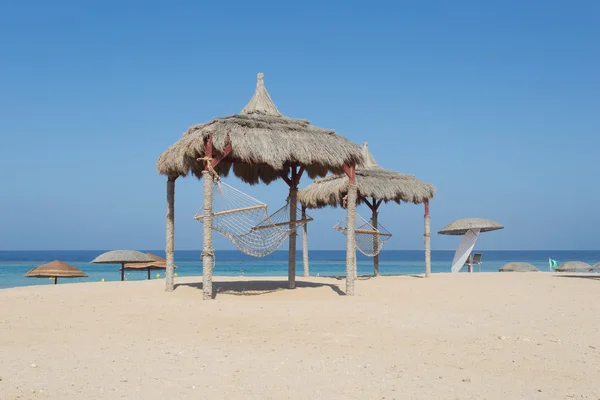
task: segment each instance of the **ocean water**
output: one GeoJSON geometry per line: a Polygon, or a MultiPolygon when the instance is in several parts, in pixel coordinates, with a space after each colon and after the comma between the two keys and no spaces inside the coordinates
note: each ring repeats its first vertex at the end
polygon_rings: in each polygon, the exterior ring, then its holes
{"type": "MultiPolygon", "coordinates": [[[[95,251],[0,251],[0,289],[19,286],[53,284],[49,278],[27,278],[22,275],[35,267],[54,260],[60,260],[76,266],[88,274],[88,278],[59,279],[59,284],[92,281],[120,281],[120,265],[90,264],[91,260],[105,251],[95,251]]],[[[265,258],[254,258],[235,251],[216,251],[215,275],[226,276],[287,276],[288,251],[277,251],[265,258]]],[[[505,263],[516,261],[529,262],[543,271],[549,271],[548,257],[560,262],[571,261],[582,261],[594,264],[600,261],[600,251],[492,251],[476,250],[483,254],[481,267],[476,266],[474,271],[495,272],[505,263]]],[[[424,251],[381,251],[380,256],[380,271],[381,275],[420,274],[424,271],[424,251]]],[[[311,251],[309,255],[311,276],[345,276],[345,250],[339,251],[311,251]]],[[[197,251],[176,251],[175,264],[179,267],[176,271],[179,276],[201,276],[202,266],[200,258],[201,251],[197,251]]],[[[432,273],[449,272],[454,251],[432,251],[432,273]]],[[[373,274],[372,258],[357,253],[358,275],[373,274]]],[[[126,280],[147,280],[147,271],[126,271],[126,280]]],[[[302,277],[303,271],[302,256],[298,251],[297,258],[297,275],[302,277]]],[[[151,271],[152,279],[164,279],[164,271],[151,271]]],[[[164,251],[142,250],[165,257],[164,251]]]]}

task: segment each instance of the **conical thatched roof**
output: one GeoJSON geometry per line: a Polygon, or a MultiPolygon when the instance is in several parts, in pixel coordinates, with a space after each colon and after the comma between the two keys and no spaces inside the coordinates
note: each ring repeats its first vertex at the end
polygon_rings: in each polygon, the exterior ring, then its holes
{"type": "Polygon", "coordinates": [[[561,272],[588,272],[593,270],[593,267],[589,264],[585,262],[579,261],[570,261],[562,263],[557,267],[556,266],[556,271],[561,272]]]}
{"type": "Polygon", "coordinates": [[[150,268],[151,269],[166,269],[166,259],[151,253],[146,253],[146,255],[153,259],[153,262],[145,263],[128,263],[124,265],[125,270],[137,270],[150,268]]]}
{"type": "Polygon", "coordinates": [[[600,270],[600,262],[597,263],[592,266],[593,270],[600,270]]]}
{"type": "Polygon", "coordinates": [[[506,264],[499,269],[500,272],[539,272],[539,269],[533,265],[529,263],[521,262],[512,262],[506,264]]]}
{"type": "Polygon", "coordinates": [[[247,183],[254,184],[260,181],[269,183],[282,177],[280,172],[292,164],[298,163],[303,165],[311,178],[325,176],[328,172],[343,173],[342,164],[356,165],[362,162],[360,147],[329,129],[324,129],[311,125],[309,121],[284,117],[273,103],[264,85],[263,74],[259,72],[256,90],[252,98],[239,114],[214,119],[206,123],[193,126],[184,133],[182,138],[164,152],[158,159],[157,168],[160,174],[172,176],[185,176],[191,173],[200,178],[205,163],[197,159],[205,156],[205,142],[212,133],[213,139],[213,157],[223,154],[229,136],[232,152],[214,168],[222,176],[227,176],[232,166],[235,175],[247,183]]]}
{"type": "MultiPolygon", "coordinates": [[[[358,202],[365,198],[373,198],[386,202],[393,201],[398,203],[402,202],[421,203],[428,199],[433,198],[435,190],[433,185],[419,180],[411,175],[405,175],[397,172],[384,169],[379,166],[368,149],[368,145],[365,141],[362,148],[363,166],[356,168],[356,181],[358,188],[358,202]]],[[[334,206],[343,205],[343,200],[347,193],[348,185],[348,177],[344,174],[336,174],[317,180],[298,192],[298,198],[307,208],[319,208],[327,206],[334,206]]]]}
{"type": "Polygon", "coordinates": [[[27,277],[88,277],[85,273],[76,267],[61,261],[56,260],[51,262],[37,267],[31,270],[24,275],[27,277]]]}
{"type": "Polygon", "coordinates": [[[113,264],[132,263],[143,263],[154,262],[154,259],[143,253],[138,251],[132,250],[114,250],[102,254],[95,258],[91,263],[113,264]]]}
{"type": "Polygon", "coordinates": [[[478,218],[465,218],[454,221],[447,225],[438,232],[439,234],[454,235],[464,235],[468,230],[473,229],[478,229],[482,232],[494,231],[495,230],[503,229],[504,227],[498,223],[494,221],[488,219],[478,218]]]}

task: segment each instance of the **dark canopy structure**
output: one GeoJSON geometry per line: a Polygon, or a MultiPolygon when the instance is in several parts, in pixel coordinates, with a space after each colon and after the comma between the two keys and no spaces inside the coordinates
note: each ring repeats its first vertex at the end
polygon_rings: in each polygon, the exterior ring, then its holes
{"type": "MultiPolygon", "coordinates": [[[[212,200],[214,176],[227,176],[230,172],[248,184],[269,183],[281,178],[288,184],[290,208],[289,224],[293,224],[297,219],[297,189],[302,175],[305,171],[312,179],[330,173],[347,173],[350,178],[350,192],[356,192],[354,167],[362,163],[361,147],[330,130],[311,125],[309,121],[291,118],[282,115],[272,101],[265,87],[263,74],[259,73],[255,92],[249,103],[237,114],[214,119],[206,123],[193,126],[174,144],[159,157],[157,167],[159,173],[168,177],[167,186],[167,200],[166,291],[173,291],[174,239],[174,192],[176,179],[191,174],[204,180],[204,229],[202,258],[203,262],[203,299],[212,299],[212,273],[214,258],[212,243],[212,200]]],[[[289,235],[288,288],[295,288],[296,248],[296,228],[289,235]]],[[[356,258],[352,254],[353,248],[351,244],[347,248],[347,272],[356,258]]],[[[346,293],[352,296],[354,289],[354,277],[347,277],[346,293]]],[[[349,197],[348,218],[354,218],[355,200],[349,197]]],[[[353,243],[350,238],[352,231],[347,243],[353,243]]]]}
{"type": "MultiPolygon", "coordinates": [[[[434,197],[435,188],[432,184],[421,181],[414,176],[407,175],[380,167],[368,148],[368,143],[364,142],[362,152],[364,162],[362,166],[356,168],[357,204],[364,203],[372,210],[371,224],[376,230],[378,226],[378,209],[382,202],[425,204],[425,271],[427,277],[430,273],[430,241],[429,200],[434,197]]],[[[335,174],[317,180],[299,192],[299,199],[304,208],[315,208],[344,206],[345,200],[348,193],[348,178],[341,174],[335,174]]],[[[374,275],[378,276],[379,272],[378,254],[374,254],[374,275]]],[[[309,269],[305,264],[305,275],[309,269]]],[[[303,250],[307,252],[307,246],[303,246],[303,250]]]]}
{"type": "Polygon", "coordinates": [[[56,260],[49,263],[41,265],[31,270],[24,275],[26,277],[35,277],[54,278],[54,283],[57,284],[59,277],[64,278],[85,277],[89,276],[76,267],[58,260],[56,260]]]}

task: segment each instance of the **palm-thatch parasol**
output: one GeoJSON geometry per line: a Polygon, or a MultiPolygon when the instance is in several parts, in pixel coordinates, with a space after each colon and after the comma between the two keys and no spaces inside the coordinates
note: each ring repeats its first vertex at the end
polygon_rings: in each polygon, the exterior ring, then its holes
{"type": "Polygon", "coordinates": [[[521,262],[512,262],[504,265],[500,268],[499,267],[499,272],[539,272],[539,269],[533,265],[529,263],[521,262]]]}
{"type": "MultiPolygon", "coordinates": [[[[256,90],[252,98],[239,114],[214,119],[206,123],[193,126],[174,144],[158,158],[157,167],[159,173],[168,176],[167,191],[167,247],[166,291],[173,291],[174,213],[174,194],[176,178],[190,174],[204,178],[204,214],[203,261],[203,299],[212,299],[212,271],[214,259],[212,244],[212,208],[213,174],[227,176],[232,169],[235,176],[250,184],[269,183],[282,177],[290,187],[290,223],[296,222],[297,202],[297,189],[301,176],[304,171],[312,178],[324,176],[329,172],[348,173],[354,183],[354,167],[362,162],[360,147],[329,129],[324,129],[311,125],[309,121],[284,117],[273,103],[264,85],[263,74],[259,72],[256,90]]],[[[295,288],[295,266],[296,232],[294,229],[289,237],[288,288],[295,288]]],[[[351,267],[353,247],[349,237],[347,249],[347,269],[351,267]]],[[[347,282],[347,294],[353,293],[353,278],[347,282]]],[[[354,204],[348,208],[349,219],[354,217],[354,204]]]]}
{"type": "Polygon", "coordinates": [[[85,277],[89,276],[76,267],[58,260],[56,260],[49,263],[41,265],[31,270],[24,275],[26,277],[35,277],[54,278],[54,283],[57,284],[59,277],[64,278],[85,277]]]}
{"type": "Polygon", "coordinates": [[[141,252],[133,250],[114,250],[112,251],[106,252],[96,257],[91,263],[100,264],[121,264],[121,280],[124,281],[125,265],[127,263],[147,263],[154,262],[153,258],[141,252]]]}
{"type": "MultiPolygon", "coordinates": [[[[154,254],[150,253],[145,254],[150,257],[155,261],[147,263],[129,263],[124,265],[124,270],[147,270],[148,280],[152,279],[151,278],[151,270],[166,270],[166,259],[154,254]]],[[[175,265],[174,268],[178,268],[175,265]]]]}
{"type": "MultiPolygon", "coordinates": [[[[400,204],[401,202],[418,204],[425,203],[425,236],[426,258],[426,276],[430,274],[429,235],[429,200],[434,197],[435,188],[432,184],[424,182],[411,175],[406,175],[380,167],[368,148],[368,143],[364,142],[362,152],[364,161],[362,166],[356,168],[356,182],[358,189],[358,195],[357,202],[366,204],[372,212],[372,218],[371,223],[376,230],[378,226],[378,209],[382,202],[388,203],[392,201],[400,204]]],[[[348,193],[347,176],[340,174],[335,174],[315,181],[307,187],[299,192],[299,198],[304,208],[321,208],[327,206],[343,206],[345,197],[348,193]]],[[[374,255],[374,276],[379,275],[378,255],[374,255]]],[[[307,266],[305,266],[305,275],[307,272],[307,266]]]]}
{"type": "Polygon", "coordinates": [[[589,272],[595,269],[591,265],[585,262],[579,261],[569,261],[560,264],[560,265],[554,269],[559,272],[589,272]]]}
{"type": "Polygon", "coordinates": [[[600,270],[600,262],[597,263],[592,266],[593,271],[594,270],[600,270]]]}
{"type": "Polygon", "coordinates": [[[470,255],[480,232],[487,232],[505,228],[498,223],[488,219],[476,218],[464,218],[452,222],[444,227],[437,233],[448,235],[464,235],[455,254],[451,269],[452,272],[459,272],[464,265],[465,261],[469,258],[469,272],[473,271],[470,255]]]}

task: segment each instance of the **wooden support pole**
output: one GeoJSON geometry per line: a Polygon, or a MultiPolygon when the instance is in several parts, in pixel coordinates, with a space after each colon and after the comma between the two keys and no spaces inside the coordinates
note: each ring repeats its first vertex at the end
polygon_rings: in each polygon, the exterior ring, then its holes
{"type": "MultiPolygon", "coordinates": [[[[307,223],[304,223],[302,227],[302,242],[303,266],[304,272],[303,277],[309,277],[309,265],[308,248],[307,223]]],[[[302,205],[302,219],[307,221],[306,211],[306,207],[302,205]]]]}
{"type": "Polygon", "coordinates": [[[147,269],[148,270],[147,273],[147,277],[149,281],[151,278],[151,270],[149,266],[147,269]]]}
{"type": "Polygon", "coordinates": [[[176,177],[169,177],[167,183],[167,202],[166,225],[166,246],[165,250],[166,256],[166,271],[165,278],[166,286],[165,290],[168,292],[174,291],[174,236],[175,228],[174,215],[175,209],[174,205],[175,199],[175,185],[176,177]]]}
{"type": "Polygon", "coordinates": [[[214,261],[214,254],[212,242],[213,233],[212,230],[213,221],[212,210],[213,184],[212,176],[208,170],[204,170],[202,173],[202,177],[204,182],[204,214],[205,218],[203,220],[203,249],[202,254],[203,276],[203,300],[209,300],[213,298],[213,287],[212,276],[214,261]]]}
{"type": "Polygon", "coordinates": [[[348,166],[344,164],[343,167],[349,178],[349,184],[346,204],[347,206],[347,219],[346,242],[346,295],[350,296],[354,296],[354,285],[357,271],[356,270],[356,254],[355,231],[356,206],[357,196],[357,187],[356,183],[355,170],[354,166],[348,166]]]}
{"type": "Polygon", "coordinates": [[[54,284],[56,285],[58,281],[58,277],[54,277],[54,284]]]}
{"type": "MultiPolygon", "coordinates": [[[[379,254],[378,250],[379,244],[379,234],[375,233],[373,236],[373,242],[374,250],[376,253],[373,258],[374,270],[373,274],[375,277],[379,276],[379,254]]],[[[372,220],[372,224],[375,231],[379,230],[378,229],[378,214],[376,202],[373,197],[372,220]]]]}
{"type": "Polygon", "coordinates": [[[429,202],[429,198],[424,201],[425,212],[424,219],[424,237],[425,259],[425,277],[429,277],[431,273],[431,261],[430,238],[430,221],[429,202]]]}
{"type": "Polygon", "coordinates": [[[289,236],[288,270],[288,289],[295,289],[296,285],[295,279],[296,275],[296,253],[297,231],[297,227],[295,223],[297,219],[297,186],[299,178],[297,172],[296,166],[294,165],[289,169],[291,169],[289,197],[290,219],[290,223],[294,223],[294,228],[289,236]]]}
{"type": "Polygon", "coordinates": [[[124,281],[125,272],[125,268],[124,267],[125,263],[122,263],[121,274],[121,281],[124,281]]]}

